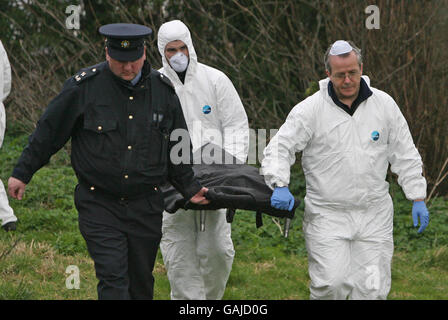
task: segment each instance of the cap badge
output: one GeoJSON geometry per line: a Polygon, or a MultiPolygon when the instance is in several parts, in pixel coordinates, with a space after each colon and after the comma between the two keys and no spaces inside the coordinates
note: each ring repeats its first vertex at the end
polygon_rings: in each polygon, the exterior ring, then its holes
{"type": "Polygon", "coordinates": [[[121,43],[121,47],[124,48],[128,48],[130,46],[130,42],[127,40],[123,40],[121,43]]]}

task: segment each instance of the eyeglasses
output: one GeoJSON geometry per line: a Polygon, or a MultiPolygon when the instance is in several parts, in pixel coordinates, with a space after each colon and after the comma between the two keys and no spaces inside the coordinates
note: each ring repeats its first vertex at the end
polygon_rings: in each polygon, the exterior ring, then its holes
{"type": "Polygon", "coordinates": [[[360,74],[360,71],[358,70],[353,70],[346,73],[337,73],[331,76],[338,80],[345,80],[346,76],[347,77],[351,80],[356,77],[360,74]]]}

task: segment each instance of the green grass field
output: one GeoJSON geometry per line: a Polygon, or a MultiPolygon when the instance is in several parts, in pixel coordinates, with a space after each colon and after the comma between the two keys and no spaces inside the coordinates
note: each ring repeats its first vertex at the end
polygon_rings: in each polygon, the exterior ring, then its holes
{"type": "MultiPolygon", "coordinates": [[[[49,300],[72,299],[96,299],[96,279],[92,260],[88,255],[84,241],[78,230],[77,215],[73,202],[73,192],[77,181],[70,166],[68,152],[62,149],[52,159],[51,163],[39,171],[28,186],[24,200],[20,201],[12,200],[10,203],[19,219],[18,231],[7,233],[0,229],[0,299],[37,299],[49,300]],[[65,271],[73,265],[79,268],[80,289],[66,289],[66,279],[71,275],[65,271]]],[[[232,225],[232,232],[236,255],[224,298],[238,300],[303,300],[309,298],[306,250],[301,230],[302,203],[299,213],[293,221],[289,237],[285,239],[281,233],[281,221],[275,221],[267,216],[263,219],[264,225],[258,230],[255,226],[255,215],[251,212],[237,212],[232,225]]],[[[448,299],[448,200],[439,197],[430,203],[431,222],[423,234],[419,236],[412,226],[411,203],[405,199],[399,187],[391,183],[391,193],[394,199],[395,211],[394,239],[395,247],[392,269],[392,287],[388,299],[448,299]]],[[[16,134],[10,129],[0,152],[0,176],[5,185],[13,167],[27,141],[26,136],[16,134]]],[[[162,259],[159,252],[154,273],[156,279],[155,290],[155,300],[169,299],[170,289],[162,259]]],[[[298,196],[303,196],[304,181],[298,169],[290,189],[298,196]]]]}

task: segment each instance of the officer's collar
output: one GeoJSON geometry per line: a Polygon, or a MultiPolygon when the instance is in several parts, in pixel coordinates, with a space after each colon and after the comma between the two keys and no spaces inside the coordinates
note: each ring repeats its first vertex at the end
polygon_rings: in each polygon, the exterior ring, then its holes
{"type": "Polygon", "coordinates": [[[141,77],[142,73],[142,71],[140,70],[136,77],[134,79],[130,80],[131,83],[134,87],[137,84],[141,77]]]}

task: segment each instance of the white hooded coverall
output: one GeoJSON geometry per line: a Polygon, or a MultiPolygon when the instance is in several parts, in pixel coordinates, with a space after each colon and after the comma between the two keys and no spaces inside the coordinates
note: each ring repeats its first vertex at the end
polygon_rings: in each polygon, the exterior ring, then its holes
{"type": "MultiPolygon", "coordinates": [[[[6,126],[6,117],[5,108],[3,102],[9,94],[11,89],[11,69],[7,54],[0,39],[0,148],[3,142],[6,126]]],[[[1,224],[4,225],[8,223],[17,221],[17,219],[13,212],[13,209],[10,207],[4,185],[0,179],[0,216],[1,224]]]]}
{"type": "MultiPolygon", "coordinates": [[[[162,25],[158,33],[158,48],[162,57],[163,67],[159,71],[167,76],[172,82],[179,97],[192,142],[193,152],[210,142],[217,145],[244,163],[247,158],[249,135],[247,115],[237,92],[229,78],[221,71],[198,62],[189,30],[185,24],[178,20],[174,20],[162,25]],[[168,43],[179,39],[187,45],[189,54],[189,63],[183,84],[165,57],[165,48],[168,43]]],[[[163,235],[160,246],[171,287],[171,299],[217,300],[222,298],[231,269],[235,252],[231,237],[231,226],[226,220],[226,210],[205,211],[205,232],[200,231],[200,211],[179,209],[174,215],[164,212],[162,230],[163,235]]]]}
{"type": "MultiPolygon", "coordinates": [[[[294,107],[277,133],[265,150],[260,172],[265,176],[266,183],[271,186],[288,186],[290,178],[290,167],[295,161],[295,153],[302,151],[302,166],[306,181],[305,209],[303,227],[309,261],[310,287],[310,299],[386,299],[391,285],[391,261],[393,253],[393,206],[386,177],[389,164],[392,172],[398,174],[398,182],[409,200],[424,199],[426,195],[426,181],[422,174],[422,160],[413,142],[407,123],[395,101],[387,93],[371,87],[372,95],[360,104],[352,116],[336,105],[328,94],[329,78],[319,81],[320,90],[294,107]]],[[[363,76],[366,83],[370,86],[369,77],[363,76]]]]}

